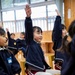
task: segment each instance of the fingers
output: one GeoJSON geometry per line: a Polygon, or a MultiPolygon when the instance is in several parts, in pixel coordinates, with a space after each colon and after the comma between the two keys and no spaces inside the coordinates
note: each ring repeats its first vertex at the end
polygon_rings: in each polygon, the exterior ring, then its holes
{"type": "Polygon", "coordinates": [[[25,7],[25,11],[28,18],[29,17],[31,16],[31,8],[29,4],[28,3],[25,7]]]}
{"type": "Polygon", "coordinates": [[[6,28],[6,31],[8,31],[8,28],[6,28]]]}
{"type": "Polygon", "coordinates": [[[25,7],[25,9],[30,9],[30,5],[28,3],[25,7]]]}
{"type": "Polygon", "coordinates": [[[58,16],[60,16],[60,14],[58,10],[56,8],[55,10],[58,16]]]}

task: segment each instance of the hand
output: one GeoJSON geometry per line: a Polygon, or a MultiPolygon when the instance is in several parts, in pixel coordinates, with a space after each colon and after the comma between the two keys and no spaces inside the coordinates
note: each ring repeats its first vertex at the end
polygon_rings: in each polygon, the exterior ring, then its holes
{"type": "Polygon", "coordinates": [[[61,70],[61,68],[62,68],[59,64],[58,62],[56,65],[55,63],[55,69],[61,70]]]}
{"type": "Polygon", "coordinates": [[[28,3],[25,8],[25,10],[27,17],[30,17],[31,15],[31,8],[28,3]]]}
{"type": "Polygon", "coordinates": [[[60,16],[60,14],[58,10],[57,9],[55,10],[58,16],[60,16]]]}
{"type": "Polygon", "coordinates": [[[7,27],[6,29],[7,33],[9,31],[7,27]]]}

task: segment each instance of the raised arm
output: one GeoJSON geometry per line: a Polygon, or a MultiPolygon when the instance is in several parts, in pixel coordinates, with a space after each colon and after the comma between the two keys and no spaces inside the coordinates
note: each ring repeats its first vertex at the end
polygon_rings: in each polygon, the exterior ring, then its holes
{"type": "MultiPolygon", "coordinates": [[[[58,46],[58,44],[62,39],[62,28],[61,21],[61,17],[58,11],[56,10],[57,15],[55,21],[53,31],[52,35],[52,39],[54,43],[54,46],[58,46]]],[[[56,47],[55,49],[57,49],[56,47]]]]}
{"type": "Polygon", "coordinates": [[[6,28],[8,39],[11,39],[9,30],[6,28]]]}
{"type": "Polygon", "coordinates": [[[33,40],[33,29],[31,17],[31,9],[29,5],[26,5],[25,11],[26,13],[25,26],[25,32],[26,36],[25,34],[26,37],[25,37],[27,45],[28,44],[33,40]]]}

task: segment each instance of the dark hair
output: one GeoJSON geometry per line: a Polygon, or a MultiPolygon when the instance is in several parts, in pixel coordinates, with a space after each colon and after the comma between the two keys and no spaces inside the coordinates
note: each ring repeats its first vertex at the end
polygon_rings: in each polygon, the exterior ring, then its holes
{"type": "Polygon", "coordinates": [[[15,35],[14,33],[11,33],[10,36],[12,35],[16,36],[15,35]]]}
{"type": "Polygon", "coordinates": [[[63,53],[66,52],[69,54],[70,54],[69,49],[69,41],[67,39],[68,36],[66,35],[62,40],[62,46],[57,50],[63,53]]]}
{"type": "Polygon", "coordinates": [[[25,32],[21,32],[21,34],[25,35],[25,32]]]}
{"type": "Polygon", "coordinates": [[[73,37],[75,33],[75,20],[73,21],[72,22],[69,27],[68,32],[71,38],[73,38],[73,37]]]}
{"type": "Polygon", "coordinates": [[[62,29],[66,29],[66,26],[64,24],[60,24],[62,25],[62,29]]]}
{"type": "Polygon", "coordinates": [[[2,35],[0,36],[5,35],[5,30],[2,28],[0,28],[0,35],[2,35]]]}
{"type": "Polygon", "coordinates": [[[37,31],[42,33],[42,29],[40,27],[36,26],[33,27],[33,33],[37,28],[37,31]]]}
{"type": "MultiPolygon", "coordinates": [[[[70,49],[70,43],[67,39],[68,36],[67,35],[63,38],[62,43],[62,45],[60,49],[59,50],[63,52],[65,51],[70,54],[71,54],[70,49]]],[[[72,22],[69,27],[68,32],[70,37],[73,38],[73,37],[75,33],[75,20],[73,21],[72,22]]]]}

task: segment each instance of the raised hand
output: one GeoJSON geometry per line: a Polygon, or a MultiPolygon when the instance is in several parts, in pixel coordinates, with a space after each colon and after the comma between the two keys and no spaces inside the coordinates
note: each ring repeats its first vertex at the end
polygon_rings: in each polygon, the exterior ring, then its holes
{"type": "Polygon", "coordinates": [[[26,16],[29,17],[31,16],[31,8],[29,4],[28,3],[25,7],[26,16]]]}
{"type": "Polygon", "coordinates": [[[58,16],[61,16],[58,10],[57,9],[55,10],[58,16]]]}
{"type": "Polygon", "coordinates": [[[7,27],[6,29],[7,33],[9,31],[7,27]]]}

